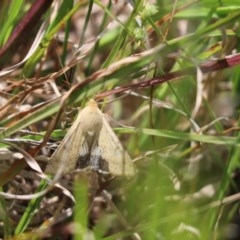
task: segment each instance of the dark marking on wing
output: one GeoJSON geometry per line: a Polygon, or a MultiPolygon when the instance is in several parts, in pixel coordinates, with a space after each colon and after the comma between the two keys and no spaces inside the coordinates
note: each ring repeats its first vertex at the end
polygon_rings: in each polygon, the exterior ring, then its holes
{"type": "Polygon", "coordinates": [[[101,156],[101,148],[100,150],[99,146],[96,146],[94,150],[95,151],[89,152],[87,153],[83,151],[83,153],[80,152],[80,154],[79,158],[77,162],[77,169],[82,169],[90,167],[91,169],[104,173],[109,173],[109,169],[108,162],[104,159],[101,156]]]}

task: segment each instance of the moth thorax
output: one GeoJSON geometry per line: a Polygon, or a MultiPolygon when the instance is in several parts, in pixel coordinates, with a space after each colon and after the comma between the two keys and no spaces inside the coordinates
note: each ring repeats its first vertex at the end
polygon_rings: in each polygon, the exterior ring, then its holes
{"type": "Polygon", "coordinates": [[[81,126],[85,139],[89,144],[90,147],[94,141],[98,141],[99,136],[103,125],[103,116],[100,110],[96,107],[93,107],[89,106],[85,108],[84,108],[81,113],[82,118],[81,119],[81,126]]]}

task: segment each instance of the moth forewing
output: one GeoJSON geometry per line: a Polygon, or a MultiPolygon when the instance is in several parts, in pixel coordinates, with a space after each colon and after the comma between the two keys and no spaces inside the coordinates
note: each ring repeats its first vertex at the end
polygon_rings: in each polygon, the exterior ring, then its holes
{"type": "Polygon", "coordinates": [[[129,155],[124,149],[121,143],[109,124],[105,118],[103,116],[103,125],[100,133],[99,140],[99,146],[101,150],[101,158],[107,162],[108,164],[108,170],[110,174],[117,176],[133,176],[135,173],[135,169],[131,159],[129,155]]]}
{"type": "Polygon", "coordinates": [[[81,126],[79,126],[78,121],[78,117],[71,127],[58,147],[53,154],[48,163],[45,172],[48,174],[54,175],[58,173],[63,174],[69,173],[70,172],[75,169],[76,162],[78,158],[79,152],[79,150],[82,144],[83,140],[83,136],[81,126]]]}

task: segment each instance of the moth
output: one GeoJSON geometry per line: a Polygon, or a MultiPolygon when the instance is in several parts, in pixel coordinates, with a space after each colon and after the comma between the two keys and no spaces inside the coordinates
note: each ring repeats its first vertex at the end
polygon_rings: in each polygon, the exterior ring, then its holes
{"type": "Polygon", "coordinates": [[[75,121],[58,147],[50,159],[46,167],[46,173],[53,175],[57,173],[66,174],[71,172],[76,169],[81,169],[90,168],[93,170],[104,173],[109,173],[115,176],[133,176],[135,173],[135,169],[129,154],[125,151],[118,138],[115,134],[95,101],[91,99],[88,103],[87,106],[80,111],[75,121]]]}

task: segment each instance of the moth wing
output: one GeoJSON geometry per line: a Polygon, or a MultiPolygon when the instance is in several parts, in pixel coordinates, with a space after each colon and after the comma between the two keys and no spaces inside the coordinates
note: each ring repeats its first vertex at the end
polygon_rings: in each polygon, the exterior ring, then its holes
{"type": "Polygon", "coordinates": [[[107,161],[108,165],[108,169],[101,169],[104,171],[108,170],[112,175],[119,176],[133,176],[135,173],[135,169],[131,159],[128,153],[124,150],[122,145],[117,136],[116,136],[114,132],[105,118],[103,116],[103,125],[100,133],[99,140],[99,146],[101,150],[101,158],[106,161],[107,161]]]}
{"type": "Polygon", "coordinates": [[[82,127],[80,123],[81,114],[79,114],[77,118],[56,150],[53,154],[48,163],[46,169],[45,173],[54,175],[59,172],[61,173],[59,174],[65,174],[70,172],[74,170],[76,166],[79,155],[81,150],[81,146],[84,139],[82,127]]]}

